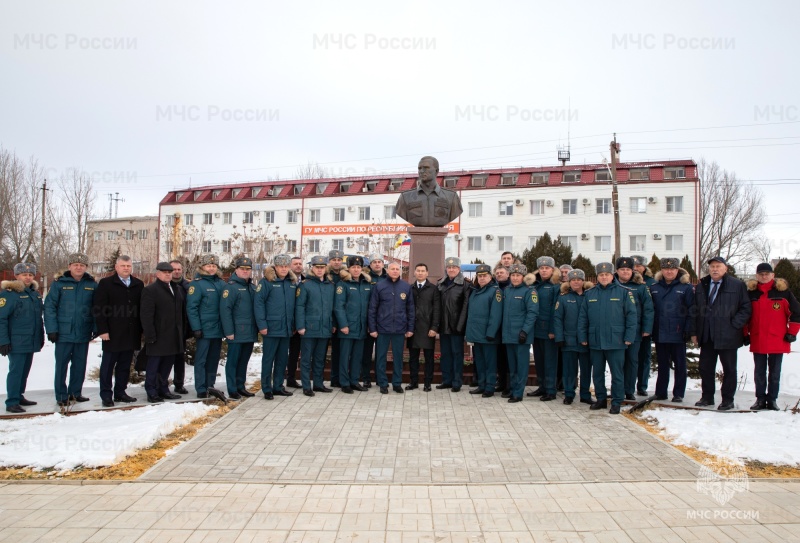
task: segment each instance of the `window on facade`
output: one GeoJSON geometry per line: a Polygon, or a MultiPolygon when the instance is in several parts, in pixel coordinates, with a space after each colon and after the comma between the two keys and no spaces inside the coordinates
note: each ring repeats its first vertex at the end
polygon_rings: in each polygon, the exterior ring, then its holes
{"type": "Polygon", "coordinates": [[[212,242],[210,241],[203,241],[202,244],[202,252],[206,253],[210,253],[212,250],[212,242]]]}
{"type": "Polygon", "coordinates": [[[333,220],[336,222],[341,222],[345,221],[345,208],[334,208],[333,213],[334,211],[334,216],[333,220]]]}
{"type": "Polygon", "coordinates": [[[164,242],[164,245],[165,251],[168,256],[172,256],[174,247],[173,242],[169,241],[168,242],[164,242]]]}
{"type": "Polygon", "coordinates": [[[664,168],[664,180],[673,179],[682,179],[686,177],[685,172],[685,167],[673,167],[669,168],[664,168]]]}
{"type": "Polygon", "coordinates": [[[246,240],[243,245],[243,249],[245,253],[253,253],[254,249],[254,241],[252,240],[246,240]]]}
{"type": "Polygon", "coordinates": [[[402,179],[392,179],[389,184],[388,186],[388,190],[391,191],[399,191],[401,188],[404,180],[402,179]]]}
{"type": "Polygon", "coordinates": [[[276,197],[280,195],[283,189],[283,186],[275,185],[268,191],[267,195],[270,196],[276,197]]]}
{"type": "Polygon", "coordinates": [[[368,182],[365,184],[366,192],[375,192],[377,188],[378,182],[376,181],[370,181],[372,182],[368,182]]]}
{"type": "Polygon", "coordinates": [[[672,196],[666,198],[666,211],[676,213],[683,212],[683,196],[672,196]]]}
{"type": "Polygon", "coordinates": [[[176,201],[180,201],[183,197],[186,194],[183,192],[177,192],[175,195],[175,197],[176,201]]]}
{"type": "Polygon", "coordinates": [[[124,239],[127,240],[133,240],[134,238],[134,231],[132,230],[124,230],[124,239]]]}
{"type": "Polygon", "coordinates": [[[649,180],[649,169],[645,168],[638,169],[633,169],[629,171],[630,180],[638,180],[636,181],[645,180],[649,180]]]}
{"type": "Polygon", "coordinates": [[[220,196],[222,191],[220,190],[214,190],[212,194],[212,198],[214,199],[218,199],[220,196]]]}
{"type": "Polygon", "coordinates": [[[339,192],[342,193],[347,193],[352,185],[352,183],[341,183],[339,186],[339,192]]]}
{"type": "Polygon", "coordinates": [[[193,198],[195,201],[200,200],[200,199],[202,195],[203,191],[197,190],[199,191],[194,191],[193,196],[193,198]]]}
{"type": "Polygon", "coordinates": [[[562,201],[562,214],[577,214],[577,199],[567,199],[562,201]]]}
{"type": "Polygon", "coordinates": [[[252,224],[254,221],[254,216],[253,212],[244,212],[243,215],[243,224],[252,224]]]}
{"type": "Polygon", "coordinates": [[[94,232],[93,237],[94,241],[102,241],[104,236],[103,237],[103,232],[94,232]]]}
{"type": "Polygon", "coordinates": [[[611,181],[611,172],[607,169],[595,170],[595,181],[601,182],[604,181],[611,181]]]}
{"type": "Polygon", "coordinates": [[[612,206],[611,200],[609,197],[604,199],[596,199],[596,214],[610,214],[612,206]]]}
{"type": "Polygon", "coordinates": [[[184,225],[189,226],[189,225],[193,225],[193,214],[185,214],[184,217],[184,225]]]}
{"type": "Polygon", "coordinates": [[[549,183],[549,172],[539,172],[531,174],[531,179],[530,184],[539,185],[543,185],[549,183]]]}
{"type": "Polygon", "coordinates": [[[512,186],[517,184],[518,174],[505,174],[501,176],[500,185],[505,186],[512,186]]]}
{"type": "Polygon", "coordinates": [[[545,215],[545,200],[530,200],[530,215],[545,215]]]}
{"type": "Polygon", "coordinates": [[[204,213],[203,216],[203,224],[205,225],[209,225],[213,224],[213,214],[211,213],[204,213]]]}
{"type": "Polygon", "coordinates": [[[345,240],[343,239],[333,239],[332,242],[332,249],[335,250],[344,251],[345,240]]]}
{"type": "Polygon", "coordinates": [[[359,220],[370,220],[370,207],[359,207],[359,220]]]}
{"type": "Polygon", "coordinates": [[[478,236],[473,237],[471,236],[467,238],[468,243],[467,243],[469,251],[481,251],[482,238],[478,236]]]}
{"type": "Polygon", "coordinates": [[[275,212],[273,211],[265,211],[264,214],[264,222],[268,224],[274,224],[275,222],[275,212]]]}
{"type": "Polygon", "coordinates": [[[230,253],[231,251],[231,244],[230,240],[223,240],[221,243],[221,249],[222,253],[230,253]]]}
{"type": "Polygon", "coordinates": [[[644,197],[636,197],[634,198],[630,198],[630,209],[631,213],[646,213],[647,199],[644,197]]]}
{"type": "Polygon", "coordinates": [[[683,251],[683,235],[666,235],[666,250],[671,251],[683,251]]]}
{"type": "Polygon", "coordinates": [[[293,195],[301,195],[305,187],[305,184],[297,184],[293,186],[293,195]]]}
{"type": "Polygon", "coordinates": [[[506,215],[513,215],[513,211],[514,203],[513,201],[500,201],[499,204],[499,213],[501,216],[506,215]]]}
{"type": "Polygon", "coordinates": [[[642,252],[646,250],[645,244],[646,240],[646,235],[631,235],[630,238],[630,251],[637,252],[642,252]]]}
{"type": "Polygon", "coordinates": [[[187,241],[183,242],[183,254],[186,255],[191,255],[193,251],[193,245],[192,241],[187,241]]]}
{"type": "Polygon", "coordinates": [[[456,188],[459,177],[446,177],[444,180],[444,187],[449,188],[456,188]]]}
{"type": "Polygon", "coordinates": [[[296,253],[297,251],[297,241],[295,240],[287,240],[286,243],[286,252],[292,254],[296,253]]]}
{"type": "Polygon", "coordinates": [[[166,226],[171,227],[173,227],[175,224],[175,216],[171,214],[166,217],[166,226]]]}
{"type": "Polygon", "coordinates": [[[512,248],[512,236],[498,236],[498,250],[503,251],[510,251],[512,248]]]}
{"type": "Polygon", "coordinates": [[[137,236],[139,240],[146,240],[148,237],[148,230],[144,229],[141,229],[137,231],[137,236]]]}
{"type": "Polygon", "coordinates": [[[223,212],[223,224],[231,224],[232,222],[232,212],[223,212]]]}
{"type": "Polygon", "coordinates": [[[529,249],[533,248],[536,244],[540,240],[541,236],[529,236],[528,241],[528,247],[529,249]]]}
{"type": "Polygon", "coordinates": [[[394,239],[390,237],[391,238],[383,238],[382,240],[382,244],[383,252],[388,253],[392,251],[393,251],[394,247],[395,241],[394,239]]]}
{"type": "Polygon", "coordinates": [[[611,251],[611,236],[595,236],[595,251],[611,251]]]}
{"type": "Polygon", "coordinates": [[[487,177],[485,176],[473,176],[471,180],[471,186],[474,187],[485,187],[487,177]]]}
{"type": "Polygon", "coordinates": [[[389,206],[384,206],[384,219],[390,220],[396,218],[396,207],[395,205],[391,205],[389,206]]]}
{"type": "Polygon", "coordinates": [[[309,222],[312,223],[319,223],[321,218],[321,210],[319,209],[310,209],[309,212],[309,222]]]}
{"type": "Polygon", "coordinates": [[[234,199],[236,199],[240,193],[242,189],[238,188],[232,189],[232,193],[231,191],[232,197],[234,199]]]}
{"type": "Polygon", "coordinates": [[[577,251],[577,236],[560,236],[561,241],[565,245],[569,245],[573,251],[577,251]]]}
{"type": "Polygon", "coordinates": [[[308,251],[314,253],[319,253],[320,251],[320,244],[321,240],[317,239],[309,239],[308,242],[308,251]]]}
{"type": "Polygon", "coordinates": [[[117,239],[117,232],[115,231],[108,231],[107,236],[107,240],[109,241],[113,241],[117,239]]]}
{"type": "Polygon", "coordinates": [[[328,183],[317,183],[315,186],[315,194],[320,195],[324,194],[328,186],[328,183]]]}
{"type": "Polygon", "coordinates": [[[287,210],[287,223],[297,223],[298,219],[298,210],[287,210]]]}
{"type": "Polygon", "coordinates": [[[364,253],[369,251],[369,239],[365,238],[359,238],[356,240],[357,246],[357,250],[360,252],[364,253]]]}
{"type": "Polygon", "coordinates": [[[468,207],[468,217],[482,217],[482,202],[469,202],[468,207]]]}
{"type": "Polygon", "coordinates": [[[251,190],[251,198],[257,198],[260,191],[260,188],[258,187],[252,187],[251,190]]]}
{"type": "Polygon", "coordinates": [[[272,240],[267,240],[262,242],[262,251],[267,254],[271,254],[274,250],[274,241],[272,240]]]}
{"type": "Polygon", "coordinates": [[[563,183],[571,183],[580,182],[581,178],[581,172],[576,172],[564,172],[563,179],[563,183]]]}

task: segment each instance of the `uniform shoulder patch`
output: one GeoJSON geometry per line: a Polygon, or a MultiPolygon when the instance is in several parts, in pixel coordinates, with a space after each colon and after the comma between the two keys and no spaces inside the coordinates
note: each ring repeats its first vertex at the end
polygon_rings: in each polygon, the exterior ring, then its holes
{"type": "Polygon", "coordinates": [[[338,286],[336,289],[336,294],[342,294],[343,292],[344,291],[342,286],[338,286]]]}
{"type": "Polygon", "coordinates": [[[301,293],[301,288],[299,285],[296,290],[296,297],[299,297],[301,293]]]}
{"type": "Polygon", "coordinates": [[[630,291],[628,291],[628,296],[632,304],[633,302],[634,306],[636,304],[635,299],[632,292],[630,291]]]}
{"type": "Polygon", "coordinates": [[[0,307],[4,307],[5,306],[7,302],[6,298],[0,298],[0,307]]]}
{"type": "Polygon", "coordinates": [[[532,291],[531,294],[531,301],[534,303],[538,303],[538,293],[537,295],[536,291],[532,291]]]}
{"type": "Polygon", "coordinates": [[[260,282],[256,288],[256,292],[260,292],[262,288],[262,284],[260,282]]]}
{"type": "Polygon", "coordinates": [[[495,298],[497,302],[502,302],[503,298],[502,293],[502,291],[498,289],[498,290],[495,291],[495,298]]]}
{"type": "Polygon", "coordinates": [[[555,310],[557,310],[559,306],[559,303],[561,302],[557,301],[554,307],[555,310]]]}
{"type": "Polygon", "coordinates": [[[400,293],[400,298],[403,300],[405,300],[407,296],[406,293],[400,293]]]}
{"type": "Polygon", "coordinates": [[[194,286],[190,286],[188,290],[188,294],[190,295],[194,294],[195,290],[195,288],[194,286]]]}
{"type": "Polygon", "coordinates": [[[224,290],[223,293],[222,297],[225,298],[227,298],[229,296],[229,292],[228,290],[224,290]]]}

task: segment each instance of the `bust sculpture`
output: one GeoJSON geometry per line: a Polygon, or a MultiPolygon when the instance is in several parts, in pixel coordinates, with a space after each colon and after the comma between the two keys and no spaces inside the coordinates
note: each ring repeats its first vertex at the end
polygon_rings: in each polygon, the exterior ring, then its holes
{"type": "Polygon", "coordinates": [[[435,181],[439,170],[439,164],[437,159],[431,156],[426,156],[419,160],[418,169],[418,180],[416,188],[401,193],[396,204],[396,214],[414,226],[421,227],[439,227],[444,226],[456,219],[463,211],[459,196],[456,192],[443,188],[435,181]]]}

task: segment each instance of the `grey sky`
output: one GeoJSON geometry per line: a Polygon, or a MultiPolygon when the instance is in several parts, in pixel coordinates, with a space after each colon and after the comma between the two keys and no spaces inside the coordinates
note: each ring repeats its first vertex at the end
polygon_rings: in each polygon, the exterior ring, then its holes
{"type": "Polygon", "coordinates": [[[568,104],[571,99],[572,163],[599,162],[615,130],[626,160],[707,157],[760,186],[766,196],[774,256],[799,251],[798,176],[791,165],[800,143],[800,88],[795,62],[800,43],[796,28],[800,7],[796,2],[595,2],[232,2],[3,2],[0,18],[0,56],[4,83],[0,87],[0,144],[24,156],[35,155],[54,177],[73,165],[96,175],[101,214],[107,211],[107,192],[121,192],[120,216],[154,213],[166,189],[194,185],[292,177],[297,166],[317,161],[338,176],[415,170],[418,157],[435,153],[444,169],[556,164],[556,141],[566,143],[568,104]],[[755,124],[762,125],[700,130],[681,129],[755,124]],[[224,120],[238,114],[256,119],[224,120]]]}

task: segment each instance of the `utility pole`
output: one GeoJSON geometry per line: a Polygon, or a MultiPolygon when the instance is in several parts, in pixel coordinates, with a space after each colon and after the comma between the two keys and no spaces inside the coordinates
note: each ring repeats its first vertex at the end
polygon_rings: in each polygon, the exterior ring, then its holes
{"type": "Polygon", "coordinates": [[[114,198],[111,198],[111,194],[109,194],[110,199],[115,203],[115,207],[114,216],[113,218],[118,218],[118,206],[120,201],[124,202],[126,200],[123,198],[119,198],[119,194],[117,191],[114,198]]]}
{"type": "Polygon", "coordinates": [[[46,203],[47,183],[45,179],[41,188],[42,192],[42,206],[41,229],[41,240],[39,264],[41,280],[42,280],[43,294],[45,294],[47,290],[47,277],[44,264],[45,254],[46,228],[46,203]]]}
{"type": "Polygon", "coordinates": [[[616,135],[614,132],[614,138],[610,143],[611,166],[612,186],[612,201],[614,220],[615,247],[614,252],[614,263],[621,255],[621,245],[620,222],[618,193],[617,180],[617,165],[618,155],[620,151],[620,146],[616,140],[616,135]]]}

